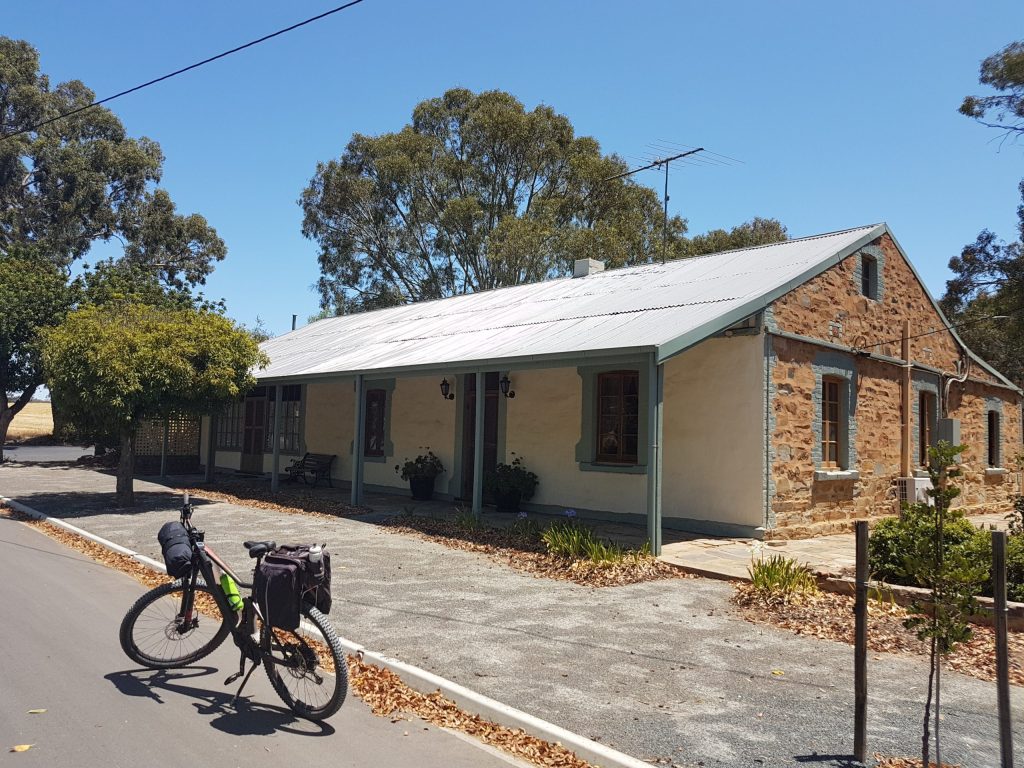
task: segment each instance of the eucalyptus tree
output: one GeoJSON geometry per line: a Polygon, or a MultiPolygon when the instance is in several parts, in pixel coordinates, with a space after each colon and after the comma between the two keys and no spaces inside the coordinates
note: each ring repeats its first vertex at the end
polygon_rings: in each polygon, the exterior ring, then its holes
{"type": "MultiPolygon", "coordinates": [[[[664,235],[669,259],[690,255],[694,247],[686,238],[687,222],[677,215],[665,220],[658,193],[623,174],[629,168],[619,156],[603,154],[595,138],[577,135],[569,119],[545,104],[528,111],[512,94],[496,90],[476,93],[459,87],[415,106],[410,123],[398,131],[374,136],[354,134],[339,158],[320,162],[299,202],[304,211],[303,234],[318,243],[321,276],[317,284],[323,309],[336,312],[375,308],[536,281],[569,273],[576,258],[601,258],[609,267],[643,264],[661,256],[664,235]]],[[[775,222],[775,229],[759,224],[741,235],[784,239],[786,230],[775,222]]]]}

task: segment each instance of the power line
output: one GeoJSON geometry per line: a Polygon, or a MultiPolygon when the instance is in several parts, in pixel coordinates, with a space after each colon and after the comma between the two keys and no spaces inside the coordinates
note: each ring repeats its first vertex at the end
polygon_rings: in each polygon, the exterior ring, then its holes
{"type": "MultiPolygon", "coordinates": [[[[1004,314],[993,315],[969,320],[953,324],[946,327],[905,337],[909,340],[945,332],[991,320],[1000,320],[1008,318],[1011,315],[1024,311],[1024,306],[1020,306],[1008,311],[1004,314]]],[[[855,351],[867,351],[868,348],[888,344],[892,344],[903,341],[903,337],[871,342],[864,341],[865,343],[851,347],[855,351]]]]}
{"type": "Polygon", "coordinates": [[[315,16],[190,65],[100,100],[94,101],[88,105],[71,110],[17,131],[0,136],[1,141],[35,131],[44,126],[65,118],[88,110],[121,97],[143,89],[205,65],[322,19],[359,4],[365,0],[353,0],[315,16]]]}

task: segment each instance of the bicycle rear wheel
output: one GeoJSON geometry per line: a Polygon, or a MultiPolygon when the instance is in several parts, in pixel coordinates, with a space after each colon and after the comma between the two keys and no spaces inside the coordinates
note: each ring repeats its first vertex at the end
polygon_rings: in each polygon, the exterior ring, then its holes
{"type": "Polygon", "coordinates": [[[232,628],[228,620],[221,614],[208,586],[198,583],[195,587],[195,600],[190,617],[182,616],[186,586],[180,580],[154,588],[138,599],[125,615],[120,628],[120,644],[127,656],[140,665],[156,669],[174,668],[190,664],[208,655],[224,641],[232,628]],[[202,614],[199,608],[216,610],[216,616],[202,614]]]}
{"type": "Polygon", "coordinates": [[[264,666],[272,686],[288,707],[301,717],[316,721],[324,720],[334,714],[342,705],[347,694],[348,682],[347,665],[341,644],[329,620],[314,607],[303,605],[303,623],[295,631],[273,627],[269,641],[264,637],[264,666]]]}

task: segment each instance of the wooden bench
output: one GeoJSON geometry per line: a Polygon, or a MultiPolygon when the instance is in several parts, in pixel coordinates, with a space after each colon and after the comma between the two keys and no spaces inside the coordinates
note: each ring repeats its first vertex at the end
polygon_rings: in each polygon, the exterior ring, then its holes
{"type": "Polygon", "coordinates": [[[332,455],[312,453],[307,453],[300,459],[293,460],[291,464],[284,469],[290,481],[296,481],[301,478],[304,484],[308,484],[308,476],[312,476],[314,487],[322,477],[327,480],[329,486],[333,487],[331,476],[331,467],[337,455],[332,455]]]}

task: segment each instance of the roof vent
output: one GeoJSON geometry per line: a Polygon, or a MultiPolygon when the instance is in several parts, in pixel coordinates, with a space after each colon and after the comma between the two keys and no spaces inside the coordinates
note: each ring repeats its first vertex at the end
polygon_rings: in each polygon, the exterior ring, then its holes
{"type": "Polygon", "coordinates": [[[604,262],[588,258],[575,260],[574,265],[574,278],[584,277],[593,274],[604,271],[605,267],[604,262]]]}

